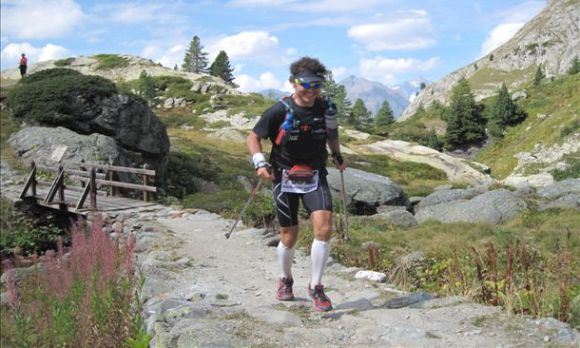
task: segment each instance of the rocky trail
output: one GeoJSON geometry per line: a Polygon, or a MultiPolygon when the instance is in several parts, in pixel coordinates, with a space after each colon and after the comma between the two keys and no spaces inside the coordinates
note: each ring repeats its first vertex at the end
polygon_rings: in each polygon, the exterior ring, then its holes
{"type": "Polygon", "coordinates": [[[184,211],[165,208],[160,212],[140,214],[143,231],[139,238],[139,262],[146,279],[143,293],[147,330],[154,337],[151,347],[436,347],[577,347],[580,342],[577,332],[555,319],[532,319],[508,314],[497,307],[479,305],[461,297],[433,298],[427,293],[408,294],[395,289],[392,285],[354,278],[359,269],[347,268],[330,260],[323,281],[336,309],[326,313],[317,313],[311,310],[306,288],[310,273],[310,258],[303,251],[297,250],[294,269],[296,301],[280,302],[275,299],[276,278],[278,271],[274,248],[266,246],[276,237],[265,229],[238,228],[229,240],[223,236],[233,222],[204,211],[184,211]]]}
{"type": "MultiPolygon", "coordinates": [[[[234,222],[205,211],[155,205],[149,207],[109,213],[103,217],[110,226],[121,224],[125,233],[137,233],[137,262],[145,280],[141,293],[146,329],[153,339],[149,347],[164,348],[216,347],[580,347],[580,335],[566,324],[550,318],[535,319],[509,314],[498,307],[480,305],[461,297],[434,298],[428,293],[406,293],[389,284],[354,277],[360,269],[348,268],[330,260],[323,280],[328,296],[332,299],[335,309],[326,313],[313,312],[306,289],[310,274],[310,257],[302,250],[297,250],[293,270],[295,281],[294,289],[296,301],[280,302],[275,299],[276,281],[278,270],[275,249],[276,236],[272,231],[239,226],[228,240],[224,236],[234,222]]],[[[23,181],[2,162],[2,195],[15,199],[23,181]]]]}

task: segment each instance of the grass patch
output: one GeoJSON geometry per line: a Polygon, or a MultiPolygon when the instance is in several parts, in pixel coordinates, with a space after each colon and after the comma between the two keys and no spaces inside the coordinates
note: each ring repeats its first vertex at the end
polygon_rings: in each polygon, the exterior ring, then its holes
{"type": "Polygon", "coordinates": [[[347,159],[351,167],[370,172],[387,177],[403,187],[408,196],[423,196],[432,192],[434,187],[447,183],[447,175],[442,171],[425,164],[407,161],[403,162],[392,159],[386,156],[376,155],[367,155],[363,156],[351,155],[346,155],[347,159]]]}
{"type": "Polygon", "coordinates": [[[580,178],[580,155],[579,151],[574,153],[570,154],[564,156],[563,160],[566,164],[567,167],[564,169],[556,169],[550,172],[556,181],[566,180],[564,179],[580,178]]]}
{"type": "Polygon", "coordinates": [[[486,67],[480,69],[468,79],[468,81],[473,91],[480,90],[490,89],[491,86],[494,90],[499,88],[501,82],[505,82],[508,87],[515,82],[532,82],[536,70],[536,66],[531,66],[522,70],[504,71],[486,67]]]}
{"type": "Polygon", "coordinates": [[[508,127],[504,138],[498,139],[491,145],[481,151],[476,157],[476,161],[483,163],[490,166],[492,176],[499,179],[504,178],[511,173],[517,164],[517,160],[513,156],[520,152],[529,152],[533,150],[535,145],[541,142],[545,147],[561,143],[578,121],[575,115],[580,109],[580,98],[576,97],[580,94],[580,74],[565,76],[550,83],[530,87],[528,91],[529,98],[518,102],[519,106],[528,113],[527,119],[519,125],[512,127],[508,127]],[[536,116],[540,114],[550,115],[542,120],[536,116]]]}
{"type": "MultiPolygon", "coordinates": [[[[540,212],[531,211],[502,226],[482,224],[460,223],[445,224],[437,223],[427,223],[405,231],[400,230],[383,221],[372,221],[365,217],[351,216],[349,230],[350,242],[337,241],[332,250],[332,258],[345,265],[365,268],[387,273],[400,286],[410,291],[425,290],[441,295],[465,295],[486,303],[499,305],[518,313],[526,313],[536,316],[552,316],[580,327],[578,309],[571,308],[571,300],[580,294],[580,234],[576,226],[580,226],[580,217],[575,210],[560,210],[556,209],[540,212]],[[379,245],[378,258],[371,262],[371,254],[361,246],[369,240],[379,245]],[[412,262],[403,257],[415,252],[422,252],[422,257],[412,262]]],[[[308,251],[312,240],[312,232],[309,222],[302,221],[299,246],[308,251]]]]}
{"type": "Polygon", "coordinates": [[[97,59],[98,63],[96,70],[103,70],[121,68],[127,67],[129,64],[129,59],[120,56],[115,54],[100,54],[92,56],[97,59]]]}
{"type": "Polygon", "coordinates": [[[58,67],[63,67],[72,65],[72,64],[76,59],[73,57],[68,57],[70,58],[61,59],[54,62],[54,65],[58,67]]]}

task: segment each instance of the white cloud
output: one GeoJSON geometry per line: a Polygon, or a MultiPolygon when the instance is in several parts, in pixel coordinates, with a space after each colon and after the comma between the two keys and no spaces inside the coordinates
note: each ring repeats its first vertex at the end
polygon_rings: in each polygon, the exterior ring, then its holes
{"type": "Polygon", "coordinates": [[[249,75],[243,74],[236,77],[234,82],[239,85],[239,90],[246,92],[255,92],[267,89],[281,89],[282,85],[278,79],[271,72],[267,72],[260,75],[258,79],[253,78],[249,75]]]}
{"type": "Polygon", "coordinates": [[[68,50],[64,47],[52,44],[47,44],[40,48],[32,46],[31,44],[25,42],[23,43],[10,43],[2,50],[1,54],[2,66],[5,67],[17,66],[21,53],[25,53],[29,60],[29,64],[50,60],[54,60],[68,56],[68,50]],[[13,65],[9,63],[13,61],[13,65]]]}
{"type": "Polygon", "coordinates": [[[316,1],[308,0],[231,0],[228,5],[239,7],[284,7],[284,11],[301,12],[349,12],[361,9],[370,9],[379,4],[386,4],[390,2],[390,0],[359,0],[355,1],[349,0],[320,0],[316,1]]]}
{"type": "Polygon", "coordinates": [[[151,44],[144,47],[141,52],[141,56],[152,60],[159,63],[168,68],[173,68],[176,63],[178,67],[181,67],[183,60],[185,49],[185,45],[175,45],[168,48],[151,44]]]}
{"type": "Polygon", "coordinates": [[[348,36],[362,44],[370,51],[401,50],[411,50],[424,48],[432,46],[436,44],[433,27],[425,11],[413,11],[405,13],[409,18],[402,18],[392,21],[358,25],[351,27],[348,31],[348,36]]]}
{"type": "Polygon", "coordinates": [[[359,66],[360,72],[363,77],[373,80],[380,80],[388,84],[395,82],[397,74],[413,72],[423,72],[428,71],[436,67],[440,61],[438,57],[433,57],[427,60],[422,60],[411,58],[397,58],[399,59],[384,58],[379,56],[374,59],[361,59],[359,66]]]}
{"type": "Polygon", "coordinates": [[[525,23],[521,22],[517,23],[507,23],[501,24],[495,27],[488,35],[481,47],[481,56],[484,56],[509,40],[525,23]]]}
{"type": "Polygon", "coordinates": [[[208,45],[206,50],[209,54],[211,62],[222,49],[226,52],[230,61],[238,59],[245,59],[267,65],[271,66],[282,65],[287,62],[285,55],[280,48],[278,38],[264,31],[244,31],[237,34],[221,38],[208,45]]]}
{"type": "Polygon", "coordinates": [[[343,76],[347,74],[348,70],[346,67],[342,67],[342,66],[340,67],[333,68],[331,69],[333,76],[334,80],[336,80],[340,78],[340,76],[343,76]]]}
{"type": "Polygon", "coordinates": [[[149,22],[154,20],[159,16],[159,12],[163,10],[163,5],[146,4],[136,3],[131,3],[127,4],[121,4],[115,5],[111,9],[112,15],[112,19],[117,22],[127,24],[133,24],[143,22],[149,22]]]}
{"type": "Polygon", "coordinates": [[[236,7],[273,7],[291,4],[297,0],[233,0],[229,2],[229,5],[236,7]]]}
{"type": "Polygon", "coordinates": [[[72,0],[43,0],[39,1],[29,0],[22,0],[18,1],[2,1],[1,14],[1,26],[3,35],[14,36],[20,39],[41,39],[61,37],[71,32],[77,24],[81,22],[84,16],[81,7],[72,0]]]}

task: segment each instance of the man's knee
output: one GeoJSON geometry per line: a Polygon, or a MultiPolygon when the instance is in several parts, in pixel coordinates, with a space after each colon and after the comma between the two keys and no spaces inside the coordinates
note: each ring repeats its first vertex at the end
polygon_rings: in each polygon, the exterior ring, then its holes
{"type": "Polygon", "coordinates": [[[280,230],[280,239],[282,243],[283,244],[288,248],[293,248],[296,242],[297,238],[298,231],[298,227],[297,225],[295,226],[285,227],[281,227],[280,230]]]}

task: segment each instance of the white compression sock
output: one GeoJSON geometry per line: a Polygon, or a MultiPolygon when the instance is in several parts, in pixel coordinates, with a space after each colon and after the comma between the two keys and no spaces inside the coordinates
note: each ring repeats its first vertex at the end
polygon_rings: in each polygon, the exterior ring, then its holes
{"type": "Polygon", "coordinates": [[[321,241],[315,239],[312,244],[311,251],[312,270],[311,287],[321,284],[321,281],[326,265],[330,252],[330,245],[328,241],[321,241]]]}
{"type": "Polygon", "coordinates": [[[281,274],[281,278],[286,278],[291,279],[292,277],[291,269],[295,250],[294,248],[288,248],[280,241],[277,247],[277,256],[280,267],[282,272],[281,274]]]}

